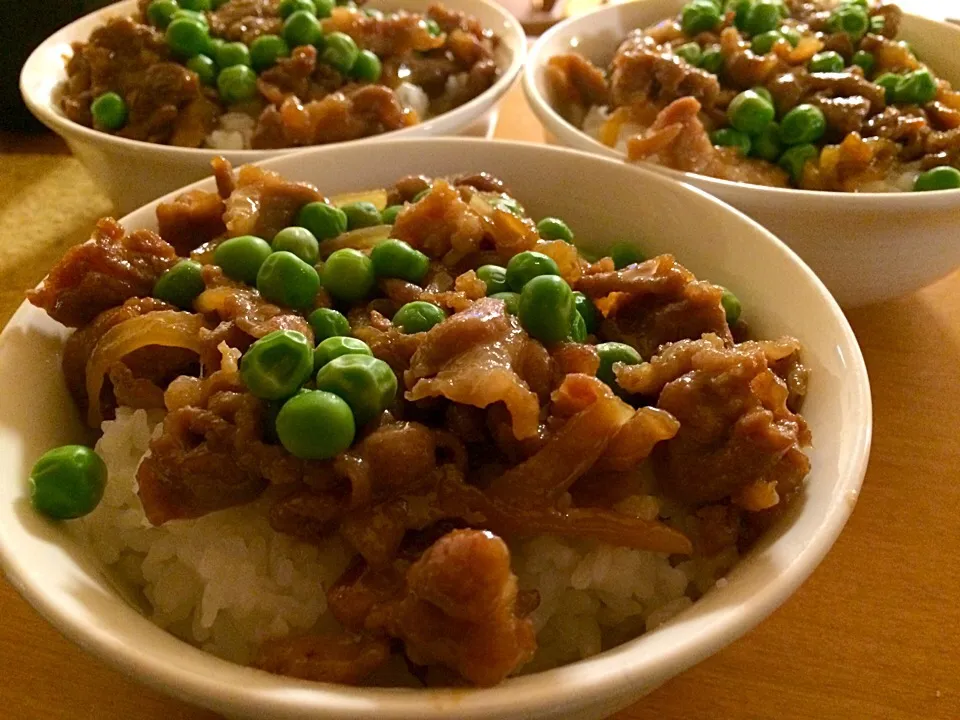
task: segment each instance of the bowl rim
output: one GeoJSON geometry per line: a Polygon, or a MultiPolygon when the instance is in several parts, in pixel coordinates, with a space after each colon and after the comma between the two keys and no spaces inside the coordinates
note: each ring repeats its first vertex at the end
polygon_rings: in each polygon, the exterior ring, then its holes
{"type": "MultiPolygon", "coordinates": [[[[739,192],[752,194],[759,200],[765,197],[771,201],[783,200],[816,202],[843,196],[845,202],[865,211],[878,210],[880,205],[888,205],[895,198],[911,197],[915,211],[929,210],[946,203],[952,205],[960,196],[960,188],[919,192],[847,192],[774,187],[737,182],[670,168],[646,161],[639,161],[643,166],[682,182],[695,183],[701,187],[726,193],[739,192]]],[[[632,2],[609,4],[587,13],[570,17],[552,27],[537,39],[530,48],[522,76],[522,84],[528,104],[545,130],[579,136],[591,148],[590,152],[627,162],[625,153],[605,145],[563,118],[537,87],[537,75],[548,59],[546,49],[556,37],[574,28],[586,31],[600,18],[623,13],[629,16],[645,6],[662,0],[633,0],[632,2]]],[[[960,26],[904,11],[903,17],[911,22],[955,34],[956,45],[960,45],[960,26]]],[[[681,0],[669,0],[679,5],[681,0]]]]}
{"type": "MultiPolygon", "coordinates": [[[[82,16],[48,36],[31,52],[21,69],[18,80],[20,94],[31,113],[46,126],[61,136],[74,136],[94,144],[107,146],[119,151],[130,151],[197,158],[224,154],[243,162],[298,152],[322,145],[288,147],[272,149],[222,149],[182,147],[125,138],[86,127],[67,118],[54,101],[54,94],[59,83],[50,86],[49,92],[32,93],[30,80],[37,72],[42,57],[56,44],[69,44],[79,25],[98,19],[116,16],[120,12],[128,14],[137,8],[137,0],[118,1],[82,16]]],[[[521,24],[499,4],[490,0],[448,0],[452,9],[470,11],[462,5],[482,6],[498,15],[514,45],[512,56],[493,85],[477,96],[460,106],[412,126],[375,135],[324,145],[338,147],[356,143],[377,142],[384,138],[429,136],[436,125],[465,127],[482,115],[484,111],[495,106],[515,82],[526,62],[528,44],[521,24]]],[[[402,4],[402,0],[384,0],[392,4],[402,4]]]]}
{"type": "MultiPolygon", "coordinates": [[[[391,146],[420,147],[419,156],[439,147],[451,153],[470,144],[487,152],[547,154],[562,158],[567,168],[578,162],[606,166],[614,172],[638,174],[649,183],[672,186],[673,192],[721,207],[757,232],[757,241],[770,245],[787,262],[794,265],[818,295],[837,330],[836,344],[849,374],[852,407],[858,412],[859,424],[846,430],[853,457],[833,492],[834,500],[801,550],[775,578],[750,597],[751,611],[726,616],[694,637],[687,637],[656,656],[656,664],[636,654],[630,646],[636,639],[592,657],[550,670],[508,680],[492,688],[407,690],[380,688],[361,688],[296,680],[257,671],[220,659],[182,641],[184,652],[204,653],[202,674],[123,642],[132,634],[96,627],[70,615],[41,585],[30,585],[23,563],[0,535],[0,566],[12,584],[45,619],[77,645],[130,677],[194,703],[223,712],[268,712],[279,718],[306,717],[308,713],[317,718],[350,717],[386,720],[462,718],[479,720],[494,717],[529,717],[566,699],[581,709],[590,697],[622,698],[636,682],[644,682],[651,689],[675,674],[699,662],[752,629],[777,608],[810,576],[836,541],[853,509],[868,463],[872,431],[872,404],[867,370],[854,333],[838,304],[816,275],[788,246],[747,216],[700,189],[674,181],[648,169],[627,166],[613,160],[573,149],[510,141],[455,138],[398,138],[385,141],[391,146]]],[[[211,189],[215,181],[209,176],[141,207],[119,220],[125,225],[133,215],[153,212],[158,204],[193,188],[211,189]]],[[[327,154],[346,151],[338,147],[318,147],[301,152],[300,162],[321,164],[327,154]]],[[[37,310],[24,301],[0,335],[1,344],[26,315],[37,310]]],[[[279,157],[255,163],[268,170],[288,162],[291,158],[279,157]]]]}

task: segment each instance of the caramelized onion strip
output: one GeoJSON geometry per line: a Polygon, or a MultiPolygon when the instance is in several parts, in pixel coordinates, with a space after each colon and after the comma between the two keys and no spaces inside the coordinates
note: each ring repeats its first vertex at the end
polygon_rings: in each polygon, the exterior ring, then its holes
{"type": "Polygon", "coordinates": [[[200,355],[203,348],[198,332],[205,326],[202,316],[180,311],[159,311],[127,319],[108,330],[98,342],[87,363],[86,370],[86,389],[90,399],[87,420],[90,427],[98,428],[103,420],[99,400],[105,376],[111,367],[133,351],[149,346],[183,347],[200,355]]]}

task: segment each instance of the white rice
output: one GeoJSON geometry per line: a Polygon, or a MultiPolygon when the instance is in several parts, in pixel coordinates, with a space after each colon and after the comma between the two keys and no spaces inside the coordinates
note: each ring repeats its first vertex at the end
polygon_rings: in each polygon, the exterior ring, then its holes
{"type": "Polygon", "coordinates": [[[429,114],[429,97],[425,91],[419,86],[408,82],[402,82],[395,88],[394,92],[399,102],[407,109],[416,112],[417,116],[421,121],[427,118],[429,114]]]}
{"type": "Polygon", "coordinates": [[[213,149],[226,150],[236,150],[251,149],[252,138],[256,127],[256,119],[246,113],[236,112],[230,112],[222,115],[219,120],[219,127],[206,136],[206,146],[213,149]]]}
{"type": "MultiPolygon", "coordinates": [[[[582,125],[583,131],[599,141],[602,128],[604,124],[610,117],[610,112],[606,106],[592,106],[584,118],[582,125]]],[[[628,139],[644,132],[645,128],[637,123],[625,122],[620,127],[614,148],[625,153],[628,139]]]]}
{"type": "MultiPolygon", "coordinates": [[[[250,505],[217,512],[196,520],[170,522],[156,529],[148,523],[136,493],[135,472],[160,417],[121,407],[116,420],[104,423],[97,450],[108,466],[109,480],[102,504],[78,526],[96,555],[109,567],[123,592],[139,601],[146,616],[161,627],[211,653],[239,663],[249,663],[264,640],[336,627],[336,623],[326,611],[325,590],[340,576],[348,561],[348,552],[338,538],[314,546],[273,531],[266,517],[267,498],[250,505]]],[[[524,673],[584,658],[657,626],[693,604],[688,594],[708,589],[737,559],[734,552],[708,562],[691,560],[674,567],[664,555],[596,543],[543,536],[512,544],[513,564],[522,588],[539,592],[540,602],[531,617],[538,634],[539,651],[524,673]]],[[[656,497],[639,495],[618,506],[618,510],[653,519],[662,510],[656,497]]]]}

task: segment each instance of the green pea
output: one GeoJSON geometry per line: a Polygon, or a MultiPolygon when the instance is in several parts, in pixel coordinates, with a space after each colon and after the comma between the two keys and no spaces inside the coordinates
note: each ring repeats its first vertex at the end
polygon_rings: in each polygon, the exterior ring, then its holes
{"type": "Polygon", "coordinates": [[[218,48],[215,59],[218,66],[222,69],[237,65],[251,66],[251,60],[250,51],[244,43],[240,42],[227,42],[218,48]]]}
{"type": "Polygon", "coordinates": [[[283,26],[283,38],[290,48],[312,45],[323,35],[318,21],[314,14],[305,10],[298,10],[291,13],[286,19],[283,26]]]}
{"type": "Polygon", "coordinates": [[[320,342],[314,351],[314,371],[318,370],[335,358],[350,354],[359,355],[373,356],[372,349],[364,342],[355,338],[341,335],[327,338],[320,342]]]}
{"type": "Polygon", "coordinates": [[[372,203],[365,201],[361,201],[343,205],[340,208],[347,218],[347,226],[348,230],[353,230],[361,228],[376,226],[382,224],[382,219],[379,210],[372,203]]]}
{"type": "Polygon", "coordinates": [[[681,25],[684,33],[692,37],[702,32],[709,31],[715,28],[721,19],[719,8],[709,0],[695,0],[684,6],[681,12],[681,25]]]}
{"type": "Polygon", "coordinates": [[[259,37],[254,40],[249,49],[250,63],[257,72],[261,72],[275,64],[280,58],[289,56],[290,50],[285,40],[278,35],[267,34],[259,37]]]}
{"type": "Polygon", "coordinates": [[[616,269],[619,270],[634,264],[645,261],[644,255],[631,243],[616,243],[611,248],[609,254],[614,263],[616,269]]]}
{"type": "Polygon", "coordinates": [[[177,12],[179,6],[176,0],[154,0],[147,6],[147,18],[152,24],[161,29],[166,29],[172,19],[173,14],[177,12]]]}
{"type": "Polygon", "coordinates": [[[211,0],[179,0],[179,4],[183,9],[196,12],[203,12],[210,11],[212,8],[211,0]]]}
{"type": "Polygon", "coordinates": [[[674,53],[678,56],[682,58],[691,65],[698,66],[702,55],[702,51],[700,45],[696,42],[689,42],[675,48],[674,53]]]}
{"type": "Polygon", "coordinates": [[[597,330],[598,322],[597,311],[591,299],[581,292],[573,292],[575,308],[577,312],[583,319],[586,333],[593,333],[597,330]]]}
{"type": "Polygon", "coordinates": [[[514,291],[520,292],[523,288],[532,278],[543,275],[560,275],[559,268],[554,260],[546,255],[533,251],[525,251],[513,256],[508,263],[506,270],[506,278],[508,286],[514,291]]]}
{"type": "Polygon", "coordinates": [[[781,156],[778,162],[779,166],[788,172],[794,184],[799,185],[802,179],[804,166],[808,161],[816,159],[819,155],[818,149],[813,144],[801,144],[788,148],[781,156]]]}
{"type": "Polygon", "coordinates": [[[869,25],[869,32],[876,35],[883,35],[885,28],[885,17],[878,15],[870,16],[869,25]]]}
{"type": "Polygon", "coordinates": [[[127,107],[125,101],[118,93],[108,92],[100,95],[92,102],[90,108],[93,121],[93,125],[96,129],[108,131],[120,129],[127,121],[127,107]]]}
{"type": "Polygon", "coordinates": [[[721,300],[721,305],[724,310],[727,324],[731,326],[736,324],[742,312],[742,307],[740,301],[733,293],[724,288],[721,300]]]}
{"type": "Polygon", "coordinates": [[[852,58],[852,64],[861,67],[866,75],[868,75],[872,72],[875,65],[875,58],[873,54],[866,51],[860,50],[855,53],[852,58]]]}
{"type": "Polygon", "coordinates": [[[888,72],[882,74],[874,79],[873,83],[885,89],[885,99],[888,104],[894,102],[895,92],[901,80],[901,75],[888,72]]]}
{"type": "Polygon", "coordinates": [[[67,445],[52,449],[43,454],[32,468],[29,480],[31,503],[36,510],[49,518],[60,520],[79,518],[92,512],[102,499],[107,480],[107,468],[103,460],[90,448],[80,445],[67,445]]]}
{"type": "Polygon", "coordinates": [[[702,52],[699,65],[705,71],[715,74],[719,73],[723,66],[724,62],[723,55],[719,47],[714,46],[702,52]]]}
{"type": "Polygon", "coordinates": [[[518,315],[522,326],[533,337],[546,343],[560,342],[567,337],[571,326],[571,318],[575,311],[575,305],[573,293],[568,284],[559,275],[537,275],[524,284],[520,296],[518,315]]]}
{"type": "Polygon", "coordinates": [[[240,359],[240,378],[246,388],[256,397],[267,400],[279,400],[293,396],[313,373],[314,362],[313,349],[307,338],[302,333],[291,330],[278,330],[268,334],[251,345],[240,359]]]}
{"type": "Polygon", "coordinates": [[[297,224],[308,229],[319,241],[334,238],[347,230],[348,221],[345,213],[340,209],[322,202],[312,202],[302,207],[297,216],[297,224]]]}
{"type": "Polygon", "coordinates": [[[416,301],[405,304],[397,310],[392,320],[393,324],[400,328],[404,334],[411,334],[428,331],[433,327],[443,321],[447,316],[446,312],[437,305],[423,301],[416,301]]]}
{"type": "Polygon", "coordinates": [[[381,217],[383,224],[387,224],[391,225],[395,224],[397,216],[403,209],[403,205],[393,205],[385,208],[381,213],[381,217]]]}
{"type": "Polygon", "coordinates": [[[536,226],[540,237],[546,240],[561,240],[570,243],[574,243],[574,235],[571,229],[563,220],[553,217],[547,217],[539,221],[536,226]]]}
{"type": "Polygon", "coordinates": [[[216,83],[217,73],[217,67],[215,61],[205,55],[196,55],[188,60],[186,63],[187,68],[195,72],[202,83],[208,86],[212,86],[216,83]]]}
{"type": "Polygon", "coordinates": [[[823,113],[818,107],[808,104],[802,104],[795,107],[785,114],[780,123],[780,137],[782,142],[787,145],[796,145],[813,143],[822,138],[826,130],[826,121],[823,113]]]}
{"type": "Polygon", "coordinates": [[[815,73],[833,73],[840,72],[844,69],[845,65],[844,61],[840,54],[834,51],[818,52],[811,59],[808,66],[809,71],[815,73]]]}
{"type": "Polygon", "coordinates": [[[428,186],[428,187],[420,191],[415,195],[413,197],[411,202],[416,203],[425,197],[430,193],[432,188],[428,186]]]}
{"type": "Polygon", "coordinates": [[[396,376],[390,366],[382,360],[364,355],[351,354],[336,358],[322,367],[318,372],[316,378],[316,386],[318,390],[330,392],[344,400],[353,412],[357,426],[363,426],[380,416],[384,410],[392,406],[396,400],[397,386],[396,376]]]}
{"type": "Polygon", "coordinates": [[[621,390],[617,382],[613,369],[613,365],[618,362],[628,365],[638,364],[643,361],[636,349],[629,345],[618,342],[606,342],[595,346],[600,362],[596,377],[618,392],[621,390]]]}
{"type": "Polygon", "coordinates": [[[903,75],[893,90],[893,102],[904,104],[924,105],[935,99],[937,92],[937,86],[936,81],[932,74],[927,69],[919,69],[903,75]]]}
{"type": "Polygon", "coordinates": [[[184,17],[174,17],[167,28],[165,38],[167,44],[174,53],[186,59],[202,53],[207,49],[209,39],[207,26],[199,21],[184,17]]]}
{"type": "Polygon", "coordinates": [[[276,420],[276,433],[283,447],[294,456],[302,459],[323,460],[332,458],[348,449],[353,442],[356,432],[355,420],[349,405],[337,395],[322,391],[307,391],[288,400],[279,411],[276,420]]]}
{"type": "Polygon", "coordinates": [[[330,17],[333,9],[338,4],[332,0],[315,0],[316,16],[319,18],[323,18],[330,17]]]}
{"type": "Polygon", "coordinates": [[[775,112],[773,105],[763,97],[753,90],[747,90],[737,95],[730,103],[727,110],[727,116],[731,125],[737,130],[753,135],[758,135],[774,120],[775,112]]]}
{"type": "Polygon", "coordinates": [[[311,313],[307,318],[314,332],[317,342],[321,342],[327,338],[350,335],[350,327],[348,319],[341,313],[331,308],[319,308],[311,313]]]}
{"type": "Polygon", "coordinates": [[[829,27],[836,32],[842,32],[847,34],[855,41],[860,39],[867,31],[870,26],[870,22],[867,10],[858,5],[846,4],[837,8],[829,18],[829,27]]]}
{"type": "Polygon", "coordinates": [[[753,4],[753,0],[729,0],[726,4],[726,11],[734,11],[735,15],[734,20],[734,26],[743,31],[746,25],[750,10],[753,4]]]}
{"type": "Polygon", "coordinates": [[[309,265],[315,265],[319,256],[319,244],[315,236],[306,227],[292,226],[283,229],[276,234],[271,244],[274,251],[287,251],[292,253],[309,265]]]}
{"type": "Polygon", "coordinates": [[[360,80],[373,83],[376,83],[380,78],[382,70],[382,65],[380,60],[375,53],[368,50],[361,50],[358,55],[350,71],[352,76],[360,80]]]}
{"type": "Polygon", "coordinates": [[[370,256],[377,277],[385,277],[400,278],[409,282],[418,283],[423,279],[429,269],[430,260],[426,255],[415,249],[405,242],[395,239],[389,239],[373,247],[370,256]]]}
{"type": "Polygon", "coordinates": [[[770,105],[775,107],[775,103],[773,97],[771,93],[766,87],[760,86],[756,86],[752,88],[752,91],[768,102],[770,105]]]}
{"type": "Polygon", "coordinates": [[[492,294],[490,297],[495,298],[504,302],[507,313],[513,315],[517,315],[519,311],[520,294],[518,293],[506,291],[492,294]]]}
{"type": "Polygon", "coordinates": [[[205,56],[215,61],[217,54],[226,43],[226,41],[221,38],[211,37],[209,40],[207,49],[203,52],[205,56]]]}
{"type": "Polygon", "coordinates": [[[163,274],[155,283],[153,289],[153,297],[162,300],[185,310],[191,310],[195,299],[206,289],[200,263],[185,258],[177,263],[163,274]]]}
{"type": "Polygon", "coordinates": [[[763,55],[769,53],[776,42],[782,39],[782,35],[776,30],[759,34],[753,37],[751,43],[751,50],[758,55],[763,55]]]}
{"type": "Polygon", "coordinates": [[[771,162],[776,162],[782,153],[782,144],[780,140],[779,127],[778,123],[770,123],[761,134],[753,138],[751,144],[751,155],[758,157],[771,162]]]}
{"type": "Polygon", "coordinates": [[[348,74],[359,56],[359,49],[352,37],[341,32],[333,32],[325,36],[325,48],[321,55],[322,60],[344,74],[348,74]]]}
{"type": "Polygon", "coordinates": [[[752,142],[749,136],[742,132],[731,128],[723,128],[709,133],[710,139],[713,145],[723,147],[728,146],[738,148],[742,155],[747,156],[750,152],[752,142]]]}
{"type": "Polygon", "coordinates": [[[171,17],[171,22],[180,19],[185,19],[198,22],[206,28],[208,28],[208,22],[206,17],[203,12],[198,12],[185,9],[179,9],[171,17]]]}
{"type": "Polygon", "coordinates": [[[751,37],[774,30],[780,23],[782,17],[783,7],[780,3],[773,0],[760,0],[751,6],[747,14],[744,29],[751,37]]]}
{"type": "Polygon", "coordinates": [[[217,80],[217,86],[220,97],[225,103],[230,104],[249,100],[257,95],[257,77],[255,72],[249,67],[245,65],[235,65],[224,69],[219,74],[217,80]]]}
{"type": "Polygon", "coordinates": [[[315,268],[293,253],[281,250],[273,252],[262,264],[256,278],[257,289],[264,298],[273,303],[284,306],[299,309],[313,307],[320,287],[320,278],[315,268]]]}
{"type": "Polygon", "coordinates": [[[278,6],[278,13],[281,18],[286,19],[292,14],[298,11],[304,11],[315,15],[316,7],[313,0],[281,0],[278,6]]]}
{"type": "Polygon", "coordinates": [[[801,33],[789,26],[782,26],[779,31],[782,37],[789,42],[792,47],[797,47],[802,37],[801,33]]]}
{"type": "Polygon", "coordinates": [[[570,329],[568,336],[572,342],[579,343],[584,343],[587,338],[587,333],[584,319],[579,312],[574,312],[571,317],[570,329]]]}
{"type": "Polygon", "coordinates": [[[938,166],[922,173],[917,177],[913,189],[915,191],[922,191],[943,190],[960,188],[960,171],[953,167],[949,166],[938,166]]]}
{"type": "Polygon", "coordinates": [[[480,267],[476,271],[478,278],[485,283],[487,297],[508,291],[509,287],[507,280],[507,272],[505,268],[497,265],[488,264],[480,267]]]}
{"type": "Polygon", "coordinates": [[[214,262],[221,267],[227,276],[250,285],[255,285],[258,273],[263,263],[272,252],[271,246],[263,239],[248,235],[229,239],[221,243],[217,247],[214,254],[214,262]]]}
{"type": "Polygon", "coordinates": [[[425,24],[426,28],[430,35],[435,37],[440,35],[442,31],[439,25],[435,20],[431,19],[426,19],[425,24]]]}
{"type": "Polygon", "coordinates": [[[324,288],[338,301],[349,303],[357,302],[368,296],[375,286],[376,277],[371,259],[357,250],[346,248],[333,252],[322,266],[321,281],[324,288]]]}

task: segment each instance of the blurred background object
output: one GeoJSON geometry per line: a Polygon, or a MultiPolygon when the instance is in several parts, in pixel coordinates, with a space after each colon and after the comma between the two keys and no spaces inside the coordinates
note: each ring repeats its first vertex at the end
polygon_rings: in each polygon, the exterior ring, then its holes
{"type": "Polygon", "coordinates": [[[0,0],[0,77],[0,130],[15,131],[41,130],[42,126],[32,116],[22,102],[18,85],[20,69],[32,50],[57,29],[90,12],[109,4],[111,0],[48,0],[42,3],[19,0],[0,0]]]}

